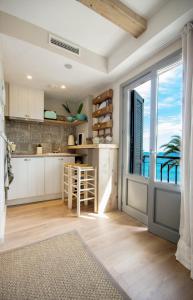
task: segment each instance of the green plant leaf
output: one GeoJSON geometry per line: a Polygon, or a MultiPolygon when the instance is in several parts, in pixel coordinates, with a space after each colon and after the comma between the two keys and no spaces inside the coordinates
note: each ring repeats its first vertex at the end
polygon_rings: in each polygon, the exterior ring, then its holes
{"type": "MultiPolygon", "coordinates": [[[[180,151],[181,145],[181,137],[178,135],[174,135],[168,143],[161,146],[160,148],[162,148],[164,152],[163,156],[164,155],[166,157],[170,154],[178,154],[179,157],[180,157],[180,155],[181,149],[180,151]]],[[[177,158],[176,159],[175,155],[173,159],[170,159],[162,165],[162,169],[163,168],[168,165],[169,165],[169,169],[173,168],[175,166],[180,164],[180,158],[177,158]]]]}
{"type": "Polygon", "coordinates": [[[67,113],[71,114],[71,112],[69,108],[67,101],[66,104],[62,104],[62,105],[66,111],[67,113]]]}
{"type": "Polygon", "coordinates": [[[80,114],[83,108],[83,103],[81,103],[78,108],[77,113],[78,114],[80,114]]]}

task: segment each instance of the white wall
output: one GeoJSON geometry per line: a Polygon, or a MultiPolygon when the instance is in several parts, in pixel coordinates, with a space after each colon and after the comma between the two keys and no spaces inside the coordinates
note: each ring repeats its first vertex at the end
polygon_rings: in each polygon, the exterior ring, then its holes
{"type": "MultiPolygon", "coordinates": [[[[59,115],[63,115],[67,116],[68,115],[64,109],[62,105],[66,103],[66,100],[60,101],[61,100],[57,100],[50,98],[45,98],[44,104],[45,110],[50,110],[57,111],[55,112],[59,115]]],[[[79,104],[78,102],[74,101],[69,101],[67,102],[71,104],[69,105],[72,110],[72,111],[76,112],[77,108],[79,104]]]]}
{"type": "MultiPolygon", "coordinates": [[[[0,136],[0,242],[2,242],[4,238],[5,219],[6,213],[5,201],[4,182],[4,142],[2,138],[0,136]]],[[[3,75],[3,69],[1,61],[1,55],[0,58],[0,83],[1,81],[0,88],[0,98],[1,98],[3,94],[2,91],[2,87],[1,85],[4,78],[3,75]]],[[[1,111],[0,114],[1,114],[0,118],[1,118],[0,122],[2,122],[3,117],[3,111],[1,111]]],[[[4,128],[0,129],[3,130],[3,129],[4,128]]],[[[4,103],[4,100],[3,101],[4,103]]]]}

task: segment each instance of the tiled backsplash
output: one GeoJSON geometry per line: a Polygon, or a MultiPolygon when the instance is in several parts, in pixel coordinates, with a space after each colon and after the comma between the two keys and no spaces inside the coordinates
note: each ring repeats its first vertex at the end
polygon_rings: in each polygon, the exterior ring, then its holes
{"type": "Polygon", "coordinates": [[[75,131],[74,127],[70,126],[59,126],[47,125],[39,123],[28,123],[24,121],[12,120],[6,120],[6,126],[5,128],[8,139],[16,144],[16,153],[36,153],[36,148],[37,144],[41,144],[43,147],[43,152],[46,153],[55,151],[64,152],[64,146],[66,146],[68,141],[68,134],[74,134],[75,136],[75,131]]]}

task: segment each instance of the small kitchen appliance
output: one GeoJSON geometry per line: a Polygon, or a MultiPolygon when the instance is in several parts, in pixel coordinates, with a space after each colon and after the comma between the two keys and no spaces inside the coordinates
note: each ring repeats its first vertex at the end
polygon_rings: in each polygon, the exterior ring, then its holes
{"type": "Polygon", "coordinates": [[[72,134],[68,136],[68,146],[71,146],[75,145],[75,140],[73,135],[72,134]]]}

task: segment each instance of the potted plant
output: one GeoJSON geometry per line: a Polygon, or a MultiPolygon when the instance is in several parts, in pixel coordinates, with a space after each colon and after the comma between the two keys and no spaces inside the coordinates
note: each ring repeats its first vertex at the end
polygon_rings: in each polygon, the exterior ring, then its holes
{"type": "Polygon", "coordinates": [[[81,103],[78,108],[76,116],[76,119],[82,121],[87,120],[87,116],[86,115],[81,113],[83,108],[83,103],[81,103]]]}
{"type": "Polygon", "coordinates": [[[69,107],[68,102],[64,103],[66,104],[62,104],[62,105],[66,111],[70,116],[67,116],[66,119],[70,122],[74,121],[75,119],[75,117],[72,113],[69,107]]]}
{"type": "Polygon", "coordinates": [[[70,116],[67,116],[67,120],[71,122],[76,121],[74,120],[78,120],[82,121],[87,120],[87,116],[86,115],[81,113],[83,108],[83,103],[80,103],[80,104],[77,110],[77,113],[75,114],[72,113],[69,107],[68,102],[67,102],[64,104],[61,105],[63,106],[65,110],[70,116]]]}

